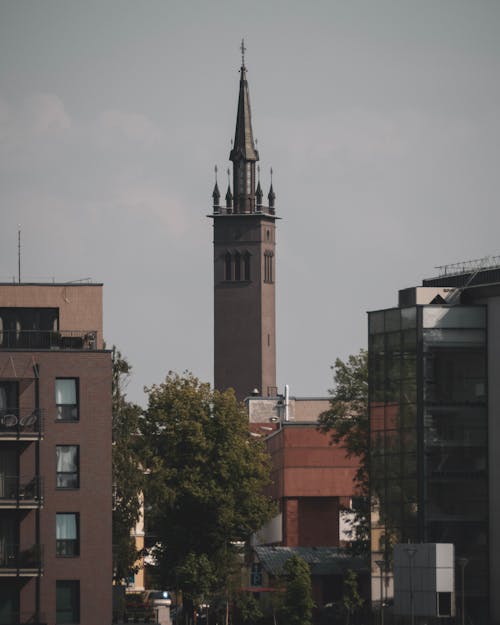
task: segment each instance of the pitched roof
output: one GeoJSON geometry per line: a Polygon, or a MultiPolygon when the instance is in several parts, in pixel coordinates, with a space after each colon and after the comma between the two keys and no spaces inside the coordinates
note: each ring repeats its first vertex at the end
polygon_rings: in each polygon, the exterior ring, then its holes
{"type": "Polygon", "coordinates": [[[339,548],[329,547],[281,547],[262,545],[254,547],[254,551],[263,567],[270,575],[277,576],[282,574],[283,568],[287,560],[295,554],[305,560],[310,566],[312,575],[329,575],[342,574],[349,568],[358,572],[368,570],[368,566],[364,559],[360,557],[353,557],[344,550],[339,548]]]}

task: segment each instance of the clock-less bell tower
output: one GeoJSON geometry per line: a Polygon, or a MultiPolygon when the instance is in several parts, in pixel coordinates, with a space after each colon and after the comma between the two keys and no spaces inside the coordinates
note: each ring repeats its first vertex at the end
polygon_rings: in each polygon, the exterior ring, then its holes
{"type": "Polygon", "coordinates": [[[250,101],[244,55],[245,48],[242,41],[242,63],[240,71],[239,94],[234,143],[229,158],[232,163],[232,190],[228,168],[228,185],[224,204],[222,204],[217,180],[213,192],[213,213],[209,216],[213,219],[214,247],[214,387],[220,390],[232,387],[240,401],[256,391],[263,396],[276,396],[275,282],[276,219],[274,202],[275,196],[271,180],[267,207],[263,203],[263,195],[256,165],[259,159],[252,131],[250,101]]]}

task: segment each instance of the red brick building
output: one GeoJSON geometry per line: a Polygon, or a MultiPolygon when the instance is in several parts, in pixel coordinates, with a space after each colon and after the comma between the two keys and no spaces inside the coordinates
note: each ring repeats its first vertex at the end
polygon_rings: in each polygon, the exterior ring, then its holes
{"type": "Polygon", "coordinates": [[[339,445],[330,445],[330,436],[319,431],[317,425],[319,415],[330,407],[327,398],[268,398],[252,397],[247,399],[251,432],[255,435],[264,436],[272,461],[271,485],[268,490],[269,494],[279,504],[279,515],[260,534],[259,542],[290,547],[342,546],[346,539],[341,512],[351,509],[351,499],[356,496],[354,478],[359,462],[355,459],[346,457],[345,450],[339,445]]]}
{"type": "Polygon", "coordinates": [[[0,623],[108,625],[111,621],[112,549],[111,516],[111,355],[104,347],[102,332],[102,284],[0,284],[0,623]]]}

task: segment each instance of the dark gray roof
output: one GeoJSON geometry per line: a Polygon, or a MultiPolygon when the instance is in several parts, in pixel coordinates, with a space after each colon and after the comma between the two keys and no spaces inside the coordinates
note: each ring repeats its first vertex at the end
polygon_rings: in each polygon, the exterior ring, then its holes
{"type": "Polygon", "coordinates": [[[230,155],[230,160],[234,162],[241,158],[247,161],[259,161],[259,154],[255,147],[251,122],[251,117],[250,100],[245,66],[243,65],[240,71],[240,85],[234,145],[230,155]]]}
{"type": "Polygon", "coordinates": [[[299,556],[307,562],[310,566],[312,575],[330,575],[341,574],[349,568],[357,572],[363,571],[367,571],[367,565],[364,559],[357,557],[353,557],[342,549],[331,547],[278,547],[265,545],[253,547],[255,552],[264,569],[270,574],[274,576],[280,575],[287,560],[295,554],[299,556]]]}

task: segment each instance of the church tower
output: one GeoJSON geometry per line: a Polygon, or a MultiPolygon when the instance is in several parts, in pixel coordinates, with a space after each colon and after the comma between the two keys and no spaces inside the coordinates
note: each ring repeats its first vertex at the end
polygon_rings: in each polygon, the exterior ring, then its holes
{"type": "Polygon", "coordinates": [[[244,55],[245,49],[242,41],[242,63],[240,71],[239,94],[234,143],[229,158],[232,163],[232,191],[230,173],[228,168],[228,184],[224,206],[220,202],[220,192],[216,181],[213,193],[213,213],[209,216],[213,219],[214,245],[214,386],[221,391],[231,386],[240,400],[250,395],[256,388],[262,396],[276,395],[275,286],[275,196],[271,180],[267,206],[263,206],[263,197],[257,165],[259,157],[253,137],[249,93],[244,55]]]}

